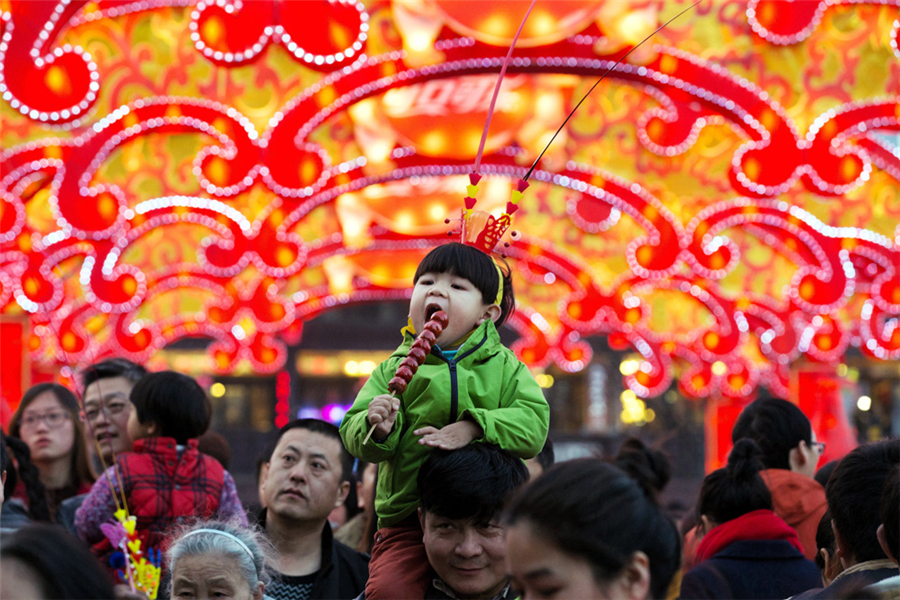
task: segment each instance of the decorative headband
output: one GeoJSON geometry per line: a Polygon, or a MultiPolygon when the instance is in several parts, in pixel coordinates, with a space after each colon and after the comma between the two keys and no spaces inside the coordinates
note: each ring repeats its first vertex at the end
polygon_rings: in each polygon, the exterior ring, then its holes
{"type": "Polygon", "coordinates": [[[207,528],[202,528],[191,531],[180,538],[183,540],[196,534],[203,533],[208,533],[220,535],[229,538],[238,544],[248,555],[255,564],[256,558],[247,545],[241,540],[239,538],[228,532],[220,530],[207,528]]]}

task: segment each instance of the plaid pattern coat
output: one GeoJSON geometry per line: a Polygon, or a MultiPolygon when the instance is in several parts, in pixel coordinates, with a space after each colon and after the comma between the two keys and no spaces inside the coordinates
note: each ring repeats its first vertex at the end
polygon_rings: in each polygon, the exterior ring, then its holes
{"type": "Polygon", "coordinates": [[[143,542],[142,546],[163,549],[162,543],[173,527],[187,519],[207,519],[215,516],[219,507],[224,481],[224,468],[214,459],[198,452],[196,439],[189,440],[179,460],[176,442],[173,438],[156,437],[137,440],[134,445],[134,452],[121,455],[118,460],[119,471],[131,514],[137,518],[137,530],[143,542]]]}

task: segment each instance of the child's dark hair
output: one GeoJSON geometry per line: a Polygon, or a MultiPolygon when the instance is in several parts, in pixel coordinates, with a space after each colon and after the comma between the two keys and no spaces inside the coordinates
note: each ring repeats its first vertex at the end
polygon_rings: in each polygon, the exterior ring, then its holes
{"type": "Polygon", "coordinates": [[[198,437],[206,431],[209,425],[211,414],[210,404],[205,392],[193,378],[173,371],[162,371],[148,374],[139,381],[132,390],[130,399],[135,408],[138,420],[143,424],[153,423],[157,425],[160,436],[174,438],[178,444],[185,444],[189,439],[198,437]]]}
{"type": "Polygon", "coordinates": [[[705,478],[701,487],[699,502],[699,513],[706,516],[717,524],[721,524],[753,511],[764,509],[772,510],[773,506],[771,494],[759,472],[764,469],[760,457],[762,453],[758,445],[753,440],[744,438],[738,441],[730,453],[727,466],[711,473],[705,478]]]}
{"type": "Polygon", "coordinates": [[[509,452],[491,444],[481,443],[468,445],[455,451],[434,450],[419,470],[417,484],[423,511],[451,520],[469,519],[477,524],[486,524],[499,517],[502,509],[509,496],[528,479],[528,472],[522,460],[509,452]]]}
{"type": "Polygon", "coordinates": [[[501,311],[499,318],[494,322],[497,327],[503,324],[515,308],[515,303],[510,266],[502,261],[498,272],[497,264],[490,256],[478,249],[458,242],[454,242],[439,246],[430,251],[420,263],[414,277],[414,284],[424,273],[447,273],[468,279],[482,294],[483,302],[487,304],[495,304],[500,282],[500,272],[503,277],[503,295],[499,304],[501,311]]]}

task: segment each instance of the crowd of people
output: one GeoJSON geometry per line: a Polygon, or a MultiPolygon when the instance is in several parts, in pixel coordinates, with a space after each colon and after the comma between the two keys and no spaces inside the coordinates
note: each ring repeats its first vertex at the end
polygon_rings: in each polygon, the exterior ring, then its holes
{"type": "Polygon", "coordinates": [[[403,345],[373,373],[339,427],[316,419],[297,419],[281,428],[258,463],[259,511],[249,515],[238,496],[221,441],[210,435],[211,403],[193,378],[170,371],[151,373],[125,359],[108,359],[82,371],[83,404],[61,384],[39,384],[25,393],[2,440],[3,502],[0,512],[0,596],[12,598],[147,598],[130,573],[124,551],[139,542],[148,557],[161,553],[159,598],[349,599],[728,598],[899,598],[900,594],[900,439],[859,446],[835,464],[818,465],[824,447],[796,404],[768,397],[749,404],[736,421],[728,464],[705,477],[694,510],[675,521],[661,506],[659,499],[671,476],[670,458],[636,439],[626,440],[616,456],[571,460],[554,465],[547,402],[526,368],[500,341],[497,330],[514,305],[510,273],[481,251],[451,243],[430,252],[417,269],[403,345]],[[438,311],[449,316],[449,326],[436,332],[426,325],[438,311]],[[132,539],[113,526],[131,514],[132,539]]]}
{"type": "MultiPolygon", "coordinates": [[[[411,545],[392,561],[391,569],[426,572],[428,585],[415,598],[898,598],[900,588],[900,440],[863,444],[836,463],[817,465],[822,448],[802,411],[787,401],[768,398],[750,403],[736,422],[728,464],[704,478],[695,509],[677,522],[660,507],[659,498],[671,475],[670,458],[634,439],[627,440],[616,457],[576,459],[553,465],[552,444],[528,461],[494,443],[480,442],[428,452],[415,477],[417,533],[423,556],[411,545]]],[[[236,496],[233,479],[219,462],[197,450],[197,440],[209,423],[209,404],[193,379],[172,372],[147,373],[125,359],[100,362],[83,373],[89,392],[82,412],[72,392],[56,384],[39,384],[26,393],[1,444],[4,492],[0,521],[0,595],[5,598],[143,598],[117,578],[109,544],[98,532],[99,524],[112,518],[113,498],[123,489],[146,545],[164,551],[162,598],[366,598],[371,549],[394,531],[376,525],[375,499],[387,495],[378,465],[353,459],[335,425],[312,419],[294,420],[279,431],[260,467],[260,513],[247,515],[236,496]],[[354,518],[345,516],[352,487],[354,518]],[[109,465],[97,478],[94,465],[109,465]]]]}

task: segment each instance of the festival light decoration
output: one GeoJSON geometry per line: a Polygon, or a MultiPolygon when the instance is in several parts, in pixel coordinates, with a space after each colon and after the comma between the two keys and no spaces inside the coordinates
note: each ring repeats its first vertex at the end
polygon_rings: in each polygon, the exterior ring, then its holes
{"type": "MultiPolygon", "coordinates": [[[[35,362],[54,363],[115,353],[141,361],[183,336],[209,336],[212,365],[224,374],[245,360],[258,372],[275,374],[302,333],[302,322],[339,305],[408,298],[407,272],[430,247],[445,241],[443,218],[409,202],[413,218],[404,217],[390,190],[438,189],[468,175],[471,158],[460,145],[438,145],[410,127],[420,106],[446,110],[446,97],[430,102],[425,93],[446,94],[495,74],[503,59],[509,34],[486,39],[465,29],[491,13],[486,3],[457,16],[467,3],[420,2],[429,19],[430,52],[416,56],[415,27],[395,15],[405,7],[321,1],[304,20],[289,11],[312,3],[244,2],[74,2],[18,3],[0,19],[0,84],[4,125],[0,200],[0,314],[28,316],[33,330],[26,344],[35,362]],[[127,93],[118,83],[134,70],[137,24],[151,18],[165,25],[178,58],[165,85],[140,84],[127,93]],[[202,66],[235,85],[253,69],[274,100],[264,105],[189,80],[202,66]],[[134,44],[120,59],[103,53],[97,38],[119,37],[134,44]],[[285,55],[298,76],[290,85],[279,80],[285,55]]],[[[576,18],[559,2],[551,20],[566,24],[549,38],[527,32],[508,69],[526,101],[500,125],[501,136],[487,142],[478,205],[497,217],[504,208],[529,224],[505,251],[520,278],[519,307],[508,323],[520,337],[511,347],[535,369],[554,365],[575,373],[591,362],[590,336],[606,335],[611,346],[640,355],[638,368],[623,375],[628,388],[641,398],[662,393],[675,381],[687,396],[745,398],[761,385],[786,395],[791,364],[801,359],[834,363],[852,346],[875,360],[900,359],[900,282],[897,232],[886,231],[873,214],[852,223],[822,207],[848,205],[871,193],[886,219],[899,217],[888,198],[900,175],[900,151],[882,136],[900,130],[896,72],[870,97],[824,87],[805,90],[822,98],[800,116],[782,81],[744,68],[729,53],[709,53],[690,43],[693,24],[662,32],[649,53],[615,66],[609,77],[618,102],[567,127],[568,145],[533,172],[530,203],[497,204],[488,186],[516,182],[558,119],[538,114],[538,96],[569,105],[573,78],[591,80],[614,65],[627,40],[600,43],[615,27],[596,22],[601,2],[576,18]],[[771,275],[784,280],[784,290],[733,282],[752,278],[751,258],[760,246],[779,258],[771,275]],[[672,298],[710,321],[689,327],[659,328],[660,297],[672,298]],[[706,166],[684,174],[696,178],[701,199],[667,188],[699,155],[706,166]]],[[[738,32],[749,23],[761,54],[767,43],[797,45],[833,35],[828,4],[757,1],[736,24],[701,4],[698,19],[708,31],[738,32]]],[[[484,107],[478,103],[438,114],[446,133],[482,118],[484,107]]],[[[881,9],[863,6],[863,27],[872,27],[881,9]]],[[[896,54],[897,24],[882,43],[896,54]]]]}

